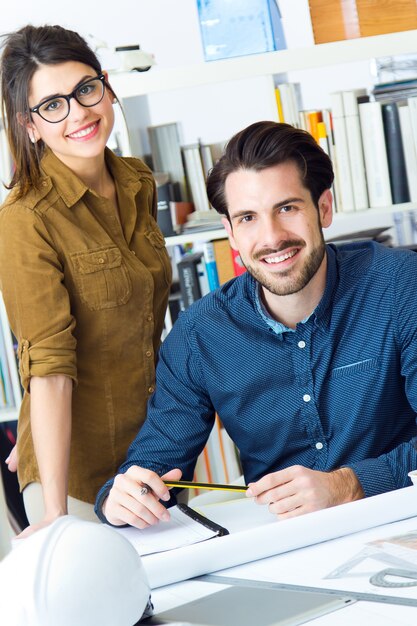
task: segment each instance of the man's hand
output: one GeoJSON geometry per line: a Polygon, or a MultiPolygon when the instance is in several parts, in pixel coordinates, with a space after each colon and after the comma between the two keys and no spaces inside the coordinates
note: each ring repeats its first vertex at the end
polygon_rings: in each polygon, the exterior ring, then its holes
{"type": "Polygon", "coordinates": [[[180,480],[182,473],[180,469],[172,469],[160,478],[155,472],[136,466],[131,466],[126,473],[117,475],[108,496],[103,505],[103,512],[108,522],[114,525],[120,525],[127,524],[142,529],[148,526],[156,524],[161,520],[167,521],[171,518],[168,511],[158,500],[168,501],[170,497],[169,490],[162,480],[180,480]]]}
{"type": "Polygon", "coordinates": [[[354,472],[349,468],[342,468],[328,473],[313,470],[300,466],[292,466],[283,470],[266,475],[255,483],[250,483],[246,494],[249,498],[255,496],[256,502],[260,504],[269,504],[269,510],[278,515],[280,519],[285,519],[359,499],[365,497],[362,488],[354,472]]]}

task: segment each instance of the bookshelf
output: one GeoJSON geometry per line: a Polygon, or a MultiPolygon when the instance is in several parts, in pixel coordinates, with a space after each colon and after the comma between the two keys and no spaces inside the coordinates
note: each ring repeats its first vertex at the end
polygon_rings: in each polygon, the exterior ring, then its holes
{"type": "Polygon", "coordinates": [[[131,72],[111,73],[109,79],[119,98],[126,98],[205,85],[269,75],[280,74],[299,70],[312,69],[381,57],[416,53],[417,30],[402,32],[328,43],[254,55],[175,68],[160,69],[156,66],[146,75],[131,72]]]}
{"type": "MultiPolygon", "coordinates": [[[[132,111],[133,103],[139,107],[136,120],[148,105],[153,106],[152,94],[183,93],[186,99],[195,88],[205,86],[219,89],[219,84],[227,82],[235,84],[239,80],[244,82],[255,78],[265,80],[265,86],[270,84],[271,100],[265,105],[265,91],[259,94],[259,99],[263,100],[262,116],[270,112],[270,116],[276,116],[276,106],[273,93],[275,78],[293,71],[310,70],[319,70],[325,67],[347,64],[383,57],[416,53],[417,30],[394,33],[295,48],[266,53],[196,64],[182,67],[160,69],[156,66],[146,74],[116,72],[110,75],[110,82],[121,100],[127,104],[128,110],[132,111]]],[[[335,214],[332,226],[324,232],[326,239],[342,236],[351,232],[384,226],[394,227],[394,213],[403,213],[417,209],[416,203],[407,203],[349,213],[342,212],[335,214]]],[[[220,239],[225,237],[225,231],[221,228],[214,231],[187,233],[174,237],[168,237],[166,241],[168,246],[178,244],[220,239]]],[[[204,128],[206,109],[195,111],[195,118],[201,118],[201,128],[204,128]]],[[[317,92],[330,92],[334,89],[330,83],[317,86],[317,92]]],[[[218,119],[218,110],[215,106],[214,114],[218,119]]],[[[135,124],[134,133],[137,129],[137,120],[135,124]]],[[[141,123],[146,126],[146,119],[141,123]]]]}
{"type": "MultiPolygon", "coordinates": [[[[345,235],[360,230],[365,230],[385,226],[389,228],[394,228],[394,214],[417,210],[417,203],[409,202],[411,203],[398,204],[377,209],[373,208],[349,213],[336,213],[333,218],[333,223],[329,228],[324,230],[324,236],[326,240],[345,235]]],[[[218,229],[187,233],[185,233],[175,236],[167,237],[165,240],[167,246],[182,245],[188,243],[194,243],[204,241],[212,241],[227,238],[226,230],[223,227],[218,229]]]]}

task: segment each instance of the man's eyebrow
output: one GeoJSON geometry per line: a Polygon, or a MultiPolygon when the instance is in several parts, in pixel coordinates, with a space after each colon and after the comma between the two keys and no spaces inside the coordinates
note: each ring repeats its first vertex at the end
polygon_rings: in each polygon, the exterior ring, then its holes
{"type": "MultiPolygon", "coordinates": [[[[295,197],[291,197],[276,203],[272,207],[272,209],[277,209],[295,203],[305,203],[305,200],[303,198],[295,197]]],[[[256,211],[249,209],[241,209],[232,215],[229,213],[231,219],[235,219],[246,215],[250,215],[256,213],[256,211]]]]}

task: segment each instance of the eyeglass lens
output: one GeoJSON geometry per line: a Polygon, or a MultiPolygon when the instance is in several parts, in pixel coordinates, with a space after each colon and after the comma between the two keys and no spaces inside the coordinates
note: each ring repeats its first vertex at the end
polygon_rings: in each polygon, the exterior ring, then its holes
{"type": "MultiPolygon", "coordinates": [[[[92,107],[100,102],[104,94],[105,87],[104,82],[99,78],[95,78],[90,81],[84,83],[77,88],[72,95],[77,101],[81,105],[85,107],[92,107]]],[[[69,113],[70,105],[70,97],[62,97],[58,96],[47,101],[40,105],[38,110],[41,117],[47,121],[54,122],[59,122],[66,118],[69,113]]]]}

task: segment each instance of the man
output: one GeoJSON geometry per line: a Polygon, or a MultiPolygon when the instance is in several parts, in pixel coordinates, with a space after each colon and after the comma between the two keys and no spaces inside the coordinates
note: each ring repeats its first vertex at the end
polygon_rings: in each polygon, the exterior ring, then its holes
{"type": "Polygon", "coordinates": [[[390,250],[372,242],[340,246],[325,245],[322,230],[331,224],[333,174],[330,160],[309,134],[285,124],[257,122],[234,136],[208,179],[209,200],[222,217],[233,249],[238,250],[248,272],[205,297],[182,314],[160,350],[156,391],[149,402],[147,420],[131,447],[116,479],[107,483],[98,495],[96,510],[101,519],[116,525],[127,523],[141,528],[170,517],[160,500],[169,501],[169,491],[161,479],[191,479],[197,457],[206,443],[216,411],[239,450],[249,495],[283,519],[409,485],[408,471],[417,467],[417,454],[413,441],[417,403],[417,254],[408,251],[390,250]]]}

